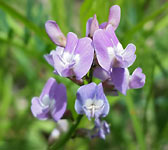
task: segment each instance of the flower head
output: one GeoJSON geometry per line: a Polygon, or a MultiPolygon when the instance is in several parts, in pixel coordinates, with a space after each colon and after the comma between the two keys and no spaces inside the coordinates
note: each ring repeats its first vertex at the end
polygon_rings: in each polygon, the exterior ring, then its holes
{"type": "Polygon", "coordinates": [[[129,45],[124,50],[122,46],[118,40],[115,34],[113,27],[110,25],[108,25],[106,29],[99,29],[95,31],[93,38],[93,43],[95,48],[96,54],[98,61],[101,67],[107,71],[111,71],[109,70],[114,67],[122,68],[126,68],[132,65],[136,58],[135,52],[136,48],[135,45],[131,44],[127,44],[129,45]]]}
{"type": "Polygon", "coordinates": [[[106,135],[110,133],[110,129],[109,124],[105,121],[101,121],[100,119],[96,119],[95,122],[95,126],[93,130],[96,132],[91,136],[94,137],[98,137],[104,139],[106,138],[106,135]]]}
{"type": "Polygon", "coordinates": [[[56,121],[58,121],[63,115],[66,109],[67,103],[66,89],[64,85],[62,84],[57,84],[55,79],[53,78],[49,78],[43,89],[41,94],[40,97],[33,97],[32,100],[31,110],[34,116],[39,119],[41,120],[45,120],[51,117],[56,121]]]}
{"type": "Polygon", "coordinates": [[[108,114],[109,110],[109,104],[107,99],[105,95],[103,90],[102,83],[101,83],[98,85],[97,85],[94,83],[90,83],[90,84],[82,86],[78,89],[77,94],[77,98],[75,104],[75,109],[78,114],[87,114],[85,115],[89,118],[88,119],[95,117],[95,118],[104,117],[108,114]]]}
{"type": "Polygon", "coordinates": [[[86,75],[90,68],[93,61],[94,51],[92,44],[91,45],[92,41],[91,39],[87,37],[79,39],[77,37],[75,33],[69,32],[67,36],[67,42],[65,48],[61,47],[57,47],[55,51],[51,51],[51,53],[47,55],[45,55],[45,58],[48,62],[50,64],[54,67],[56,72],[61,76],[65,77],[69,77],[76,76],[77,79],[81,79],[84,75],[86,75]]]}

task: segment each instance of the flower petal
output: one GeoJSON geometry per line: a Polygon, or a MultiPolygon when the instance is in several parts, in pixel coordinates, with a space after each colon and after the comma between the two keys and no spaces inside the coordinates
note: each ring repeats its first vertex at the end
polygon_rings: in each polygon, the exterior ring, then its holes
{"type": "Polygon", "coordinates": [[[103,22],[103,23],[99,25],[100,30],[101,29],[105,29],[106,25],[107,27],[107,22],[103,22]]]}
{"type": "Polygon", "coordinates": [[[111,67],[112,64],[114,63],[116,51],[121,51],[122,46],[121,45],[118,40],[116,36],[112,26],[110,25],[108,25],[106,29],[107,30],[100,29],[96,31],[93,37],[93,42],[95,49],[98,61],[101,67],[107,71],[110,71],[111,67]]]}
{"type": "Polygon", "coordinates": [[[105,117],[109,112],[109,104],[107,99],[104,93],[103,87],[101,82],[97,87],[96,92],[96,100],[103,100],[104,104],[104,105],[103,109],[102,109],[96,113],[97,117],[96,115],[97,118],[101,117],[105,117]]]}
{"type": "Polygon", "coordinates": [[[88,37],[90,33],[90,28],[93,18],[89,18],[86,25],[86,36],[88,37]]]}
{"type": "Polygon", "coordinates": [[[110,8],[108,22],[107,24],[111,24],[113,26],[114,30],[116,30],[118,26],[120,21],[121,11],[120,6],[116,5],[114,5],[110,8]]]}
{"type": "Polygon", "coordinates": [[[103,90],[102,83],[101,83],[98,85],[97,85],[94,83],[90,83],[90,84],[82,86],[78,89],[77,94],[77,98],[75,104],[75,110],[76,110],[78,114],[86,114],[87,118],[88,116],[89,121],[91,117],[95,117],[97,120],[100,117],[104,117],[108,114],[109,110],[109,104],[103,90]]]}
{"type": "Polygon", "coordinates": [[[102,81],[104,81],[110,78],[110,76],[108,72],[102,68],[101,67],[97,67],[94,69],[93,76],[101,80],[102,81]]]}
{"type": "Polygon", "coordinates": [[[31,109],[33,116],[39,119],[40,120],[44,120],[48,119],[49,115],[48,117],[48,113],[49,109],[47,108],[44,109],[40,104],[39,98],[38,97],[34,97],[33,99],[32,97],[31,109]]]}
{"type": "Polygon", "coordinates": [[[86,29],[86,36],[91,37],[93,37],[94,32],[98,29],[99,29],[99,23],[98,23],[96,15],[94,15],[94,17],[89,19],[87,22],[86,29]]]}
{"type": "Polygon", "coordinates": [[[119,67],[126,68],[132,65],[134,62],[136,58],[135,52],[136,50],[136,48],[134,44],[128,44],[126,48],[121,54],[117,55],[116,56],[117,61],[115,65],[115,67],[119,67]]]}
{"type": "Polygon", "coordinates": [[[54,50],[53,50],[49,53],[51,54],[45,54],[44,57],[47,62],[52,66],[54,66],[53,53],[56,51],[54,50]]]}
{"type": "Polygon", "coordinates": [[[94,83],[90,83],[90,84],[82,86],[78,89],[77,94],[77,98],[75,102],[75,109],[78,114],[84,114],[83,105],[84,105],[86,100],[89,99],[93,99],[95,95],[96,86],[98,86],[94,83]]]}
{"type": "Polygon", "coordinates": [[[56,23],[55,21],[49,20],[45,23],[45,28],[48,35],[53,42],[57,45],[62,46],[64,47],[66,43],[66,39],[64,35],[61,31],[59,27],[56,23]]]}
{"type": "Polygon", "coordinates": [[[63,115],[66,109],[67,102],[66,89],[64,85],[62,84],[59,85],[54,78],[49,78],[43,89],[41,94],[39,98],[38,97],[34,97],[32,100],[32,102],[31,109],[34,116],[41,120],[47,119],[50,115],[55,121],[58,121],[63,115]]]}
{"type": "Polygon", "coordinates": [[[55,104],[54,107],[51,112],[51,115],[56,122],[57,120],[58,122],[59,118],[60,120],[66,110],[67,105],[67,101],[66,88],[63,84],[59,84],[55,85],[51,90],[50,93],[54,99],[55,100],[55,104]]]}
{"type": "Polygon", "coordinates": [[[106,121],[102,121],[99,119],[95,119],[95,126],[93,130],[97,131],[96,132],[93,136],[94,137],[98,137],[104,139],[105,139],[107,134],[110,133],[110,129],[109,125],[106,121]]]}
{"type": "Polygon", "coordinates": [[[66,46],[64,50],[66,52],[73,53],[75,50],[76,46],[78,42],[78,38],[76,34],[71,32],[70,31],[67,35],[67,41],[66,46]]]}
{"type": "MultiPolygon", "coordinates": [[[[40,96],[40,101],[45,95],[49,95],[50,91],[53,86],[53,85],[57,84],[55,79],[53,78],[49,78],[47,82],[44,87],[40,96]]],[[[51,96],[50,98],[52,98],[51,96]]]]}
{"type": "Polygon", "coordinates": [[[145,82],[145,78],[146,78],[145,74],[142,73],[142,69],[138,67],[138,68],[135,69],[133,73],[130,77],[129,84],[129,88],[131,89],[142,88],[144,86],[145,82]]]}
{"type": "Polygon", "coordinates": [[[114,83],[115,89],[116,89],[118,90],[125,95],[126,95],[126,92],[128,88],[129,76],[129,72],[127,68],[113,68],[111,74],[111,78],[113,85],[114,83]]]}
{"type": "Polygon", "coordinates": [[[69,77],[73,75],[73,73],[71,69],[70,70],[69,66],[66,65],[61,59],[62,59],[60,55],[56,54],[53,55],[54,63],[54,67],[58,74],[61,76],[65,77],[69,77]]]}
{"type": "Polygon", "coordinates": [[[111,64],[111,60],[108,54],[107,49],[109,47],[112,45],[110,40],[108,36],[106,34],[104,30],[100,29],[96,30],[93,36],[93,42],[97,57],[98,61],[98,62],[102,68],[106,70],[107,71],[109,71],[111,64]]]}
{"type": "Polygon", "coordinates": [[[94,16],[91,23],[90,28],[90,37],[93,37],[94,32],[98,29],[99,29],[99,23],[98,23],[96,15],[94,15],[94,16]]]}
{"type": "Polygon", "coordinates": [[[79,80],[80,79],[85,75],[86,75],[89,70],[91,67],[93,61],[94,53],[94,49],[92,45],[92,40],[90,38],[87,37],[79,39],[78,43],[76,47],[75,53],[76,57],[75,56],[76,60],[76,63],[73,68],[73,70],[77,79],[79,80]]]}

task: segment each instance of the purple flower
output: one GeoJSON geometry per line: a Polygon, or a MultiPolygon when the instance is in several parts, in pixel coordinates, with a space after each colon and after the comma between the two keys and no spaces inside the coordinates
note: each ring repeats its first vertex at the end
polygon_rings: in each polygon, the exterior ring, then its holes
{"type": "Polygon", "coordinates": [[[113,5],[110,9],[109,13],[108,22],[105,22],[99,25],[99,24],[97,20],[96,15],[93,16],[95,17],[88,19],[86,27],[86,36],[93,37],[94,32],[98,29],[100,28],[101,29],[105,29],[110,23],[115,31],[116,30],[119,24],[120,20],[121,11],[119,6],[117,5],[113,5]]]}
{"type": "Polygon", "coordinates": [[[107,27],[110,23],[115,31],[116,30],[118,26],[120,21],[121,11],[120,6],[116,5],[113,5],[110,9],[109,14],[108,21],[106,25],[107,27]]]}
{"type": "Polygon", "coordinates": [[[92,137],[99,137],[103,139],[105,139],[107,134],[111,133],[110,132],[109,124],[105,121],[100,121],[100,119],[96,119],[95,121],[95,125],[94,130],[96,132],[93,136],[92,134],[92,137]]]}
{"type": "MultiPolygon", "coordinates": [[[[103,81],[103,86],[108,86],[103,88],[107,89],[109,86],[111,89],[110,84],[113,88],[114,91],[115,89],[119,91],[123,94],[126,95],[126,91],[129,89],[133,89],[142,88],[144,86],[145,82],[145,74],[142,73],[142,69],[138,67],[139,68],[136,68],[132,74],[131,76],[127,68],[112,68],[110,72],[108,72],[105,70],[99,67],[100,68],[96,68],[94,72],[94,76],[98,78],[103,81]]],[[[111,90],[112,92],[112,89],[111,90]]]]}
{"type": "Polygon", "coordinates": [[[142,88],[144,86],[146,77],[145,74],[142,73],[142,69],[138,67],[138,69],[137,67],[129,78],[129,89],[133,89],[142,88]]]}
{"type": "Polygon", "coordinates": [[[49,78],[43,89],[41,94],[40,97],[33,97],[32,100],[31,110],[34,116],[37,118],[41,120],[45,120],[51,117],[56,121],[58,121],[63,115],[66,109],[67,103],[66,89],[64,85],[62,84],[57,84],[56,80],[53,78],[49,78]]]}
{"type": "Polygon", "coordinates": [[[44,55],[44,57],[49,64],[53,67],[54,67],[54,65],[53,54],[57,51],[53,50],[49,53],[51,54],[48,54],[44,55]]]}
{"type": "Polygon", "coordinates": [[[99,29],[99,23],[98,23],[96,15],[93,16],[95,17],[88,19],[86,26],[86,36],[91,37],[93,37],[94,32],[98,29],[99,29]]]}
{"type": "Polygon", "coordinates": [[[131,44],[128,44],[124,51],[122,46],[118,40],[115,34],[113,27],[110,25],[108,25],[106,29],[100,29],[96,30],[93,36],[93,42],[97,57],[98,62],[102,68],[106,70],[106,71],[110,71],[110,69],[114,67],[119,68],[126,68],[132,65],[136,58],[136,55],[134,54],[136,49],[135,45],[131,44]]]}
{"type": "Polygon", "coordinates": [[[90,121],[91,116],[92,117],[98,118],[100,117],[104,117],[108,114],[109,110],[109,104],[107,99],[105,95],[103,90],[102,83],[101,83],[98,85],[97,85],[94,83],[90,83],[90,84],[82,86],[78,89],[77,94],[77,98],[75,104],[75,109],[78,114],[86,114],[86,115],[90,121]]]}
{"type": "Polygon", "coordinates": [[[65,77],[69,77],[76,76],[76,79],[81,79],[82,77],[86,75],[90,68],[93,61],[94,51],[92,44],[91,45],[92,41],[91,39],[87,37],[79,39],[77,37],[75,33],[69,32],[67,36],[67,41],[66,46],[65,48],[61,47],[57,47],[55,51],[51,51],[51,53],[47,55],[45,55],[45,60],[46,58],[47,62],[53,66],[54,66],[56,72],[61,76],[65,77]]]}
{"type": "Polygon", "coordinates": [[[50,38],[56,45],[60,46],[65,47],[66,43],[66,39],[64,35],[61,31],[59,27],[56,23],[55,21],[49,20],[45,23],[45,28],[47,33],[50,38]]]}

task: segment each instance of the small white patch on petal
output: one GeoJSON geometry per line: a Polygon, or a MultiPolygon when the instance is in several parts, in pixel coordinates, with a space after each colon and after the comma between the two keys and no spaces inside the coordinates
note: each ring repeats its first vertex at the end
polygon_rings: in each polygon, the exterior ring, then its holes
{"type": "Polygon", "coordinates": [[[44,110],[45,109],[48,108],[53,109],[53,108],[55,104],[55,100],[54,99],[50,99],[49,96],[49,95],[47,95],[47,94],[43,96],[42,101],[40,101],[40,104],[44,110]]]}
{"type": "Polygon", "coordinates": [[[40,105],[44,108],[48,107],[50,103],[50,99],[48,95],[44,95],[40,104],[42,104],[40,105]]]}
{"type": "MultiPolygon", "coordinates": [[[[130,78],[130,74],[128,69],[126,67],[125,70],[125,75],[127,83],[125,84],[129,84],[130,78]]],[[[129,90],[129,85],[128,88],[129,90]]]]}
{"type": "Polygon", "coordinates": [[[87,99],[85,105],[83,107],[87,112],[88,110],[91,115],[91,117],[95,117],[95,113],[98,111],[100,111],[103,107],[104,109],[104,104],[103,100],[97,100],[91,99],[87,99]]]}
{"type": "Polygon", "coordinates": [[[79,63],[80,59],[80,55],[78,54],[74,55],[76,54],[72,54],[68,52],[63,52],[60,56],[59,54],[60,61],[61,59],[61,63],[66,69],[66,67],[71,66],[73,67],[75,64],[79,63]]]}
{"type": "Polygon", "coordinates": [[[87,99],[85,105],[87,107],[88,107],[93,104],[93,103],[92,99],[87,99]]]}
{"type": "Polygon", "coordinates": [[[75,55],[74,56],[75,64],[78,64],[80,60],[80,56],[81,55],[77,54],[75,55]]]}
{"type": "Polygon", "coordinates": [[[117,46],[117,50],[120,54],[121,51],[122,53],[124,49],[123,48],[120,42],[118,42],[117,46]]]}
{"type": "Polygon", "coordinates": [[[102,104],[104,104],[102,100],[98,100],[94,101],[94,103],[96,106],[98,108],[102,106],[104,105],[102,104]]]}
{"type": "Polygon", "coordinates": [[[63,60],[66,61],[64,62],[68,64],[68,62],[69,64],[72,59],[72,54],[71,54],[68,52],[64,52],[63,55],[63,60]]]}
{"type": "Polygon", "coordinates": [[[115,57],[115,49],[112,47],[108,47],[107,50],[109,56],[112,61],[115,57]]]}

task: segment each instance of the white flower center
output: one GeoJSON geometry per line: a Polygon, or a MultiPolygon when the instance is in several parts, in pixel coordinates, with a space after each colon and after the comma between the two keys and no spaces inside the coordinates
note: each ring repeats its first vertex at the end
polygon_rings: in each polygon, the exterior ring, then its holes
{"type": "Polygon", "coordinates": [[[50,96],[46,94],[46,95],[43,96],[42,101],[40,101],[40,104],[43,109],[50,108],[48,109],[53,109],[55,104],[55,100],[54,99],[50,99],[49,97],[50,96]]]}
{"type": "Polygon", "coordinates": [[[79,54],[77,54],[75,55],[68,52],[63,52],[62,55],[59,55],[59,59],[60,58],[63,65],[65,66],[69,66],[73,67],[74,65],[79,63],[80,58],[79,54]]]}
{"type": "MultiPolygon", "coordinates": [[[[118,42],[117,46],[116,46],[113,44],[114,47],[107,47],[107,52],[111,60],[113,60],[114,59],[116,54],[120,55],[123,51],[123,47],[122,47],[121,43],[118,42]]],[[[112,40],[111,39],[111,41],[112,41],[112,40]]]]}
{"type": "Polygon", "coordinates": [[[104,104],[103,100],[99,100],[87,99],[85,105],[83,106],[85,110],[89,111],[91,113],[91,117],[94,117],[95,116],[95,112],[96,112],[102,109],[103,107],[104,109],[104,104]]]}

